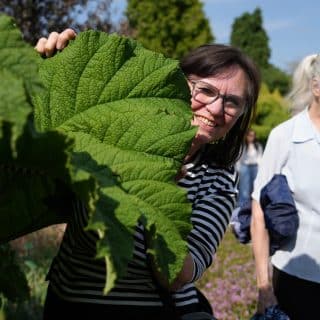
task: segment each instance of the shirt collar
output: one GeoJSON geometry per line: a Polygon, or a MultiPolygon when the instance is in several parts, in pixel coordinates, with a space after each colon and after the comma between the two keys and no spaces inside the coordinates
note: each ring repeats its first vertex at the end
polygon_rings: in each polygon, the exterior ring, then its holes
{"type": "Polygon", "coordinates": [[[304,111],[303,111],[298,115],[297,115],[293,130],[292,141],[298,143],[305,142],[309,140],[315,139],[315,133],[308,111],[308,107],[306,107],[304,111]]]}

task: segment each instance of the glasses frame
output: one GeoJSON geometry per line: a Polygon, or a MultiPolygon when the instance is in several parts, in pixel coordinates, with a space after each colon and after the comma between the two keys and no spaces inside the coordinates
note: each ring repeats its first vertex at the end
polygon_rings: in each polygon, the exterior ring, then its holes
{"type": "Polygon", "coordinates": [[[237,116],[238,114],[239,113],[233,114],[231,114],[227,112],[226,113],[225,102],[229,97],[234,97],[238,99],[243,100],[242,103],[241,107],[232,109],[238,111],[238,109],[240,110],[239,115],[243,114],[245,111],[245,99],[241,97],[234,95],[225,95],[220,93],[219,89],[212,85],[205,82],[206,81],[200,80],[189,80],[192,86],[192,90],[191,93],[192,97],[196,102],[206,104],[204,105],[209,105],[213,103],[219,99],[220,97],[222,100],[222,104],[224,113],[228,114],[230,116],[237,116]],[[212,101],[205,103],[203,101],[197,100],[196,96],[199,92],[200,91],[196,92],[196,88],[195,88],[198,83],[203,83],[209,87],[207,88],[211,88],[214,93],[214,91],[217,93],[216,96],[212,97],[212,101]]]}

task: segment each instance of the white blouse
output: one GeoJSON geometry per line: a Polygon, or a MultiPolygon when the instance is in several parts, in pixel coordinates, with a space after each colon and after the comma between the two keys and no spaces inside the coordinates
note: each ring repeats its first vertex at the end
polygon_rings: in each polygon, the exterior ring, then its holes
{"type": "Polygon", "coordinates": [[[271,179],[274,174],[279,173],[286,175],[289,186],[293,194],[299,217],[299,226],[296,238],[291,240],[288,244],[276,252],[272,257],[272,263],[279,269],[299,278],[320,283],[320,133],[311,122],[307,107],[306,109],[287,121],[274,128],[270,133],[254,185],[254,190],[251,196],[257,201],[259,201],[261,188],[271,179]]]}

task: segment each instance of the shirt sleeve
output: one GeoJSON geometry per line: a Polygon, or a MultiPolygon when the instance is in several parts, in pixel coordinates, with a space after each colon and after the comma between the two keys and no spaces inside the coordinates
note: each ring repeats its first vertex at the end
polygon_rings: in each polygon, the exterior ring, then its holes
{"type": "Polygon", "coordinates": [[[288,157],[290,142],[290,138],[287,133],[290,132],[290,128],[291,122],[288,121],[281,125],[275,128],[270,132],[263,154],[262,158],[260,162],[258,172],[255,180],[253,189],[252,198],[259,202],[260,200],[260,192],[263,187],[270,181],[274,174],[279,174],[288,157]]]}
{"type": "MultiPolygon", "coordinates": [[[[234,208],[236,200],[236,187],[237,175],[234,170],[232,173],[220,169],[215,172],[214,179],[210,182],[210,186],[202,196],[198,195],[196,200],[193,204],[193,209],[191,219],[193,227],[188,237],[188,245],[191,256],[192,254],[194,265],[194,272],[192,282],[198,280],[206,269],[212,264],[214,255],[225,233],[227,226],[229,225],[231,214],[234,208]]],[[[206,189],[205,185],[198,187],[201,195],[201,190],[206,189]]],[[[207,179],[206,184],[209,184],[207,179]]]]}

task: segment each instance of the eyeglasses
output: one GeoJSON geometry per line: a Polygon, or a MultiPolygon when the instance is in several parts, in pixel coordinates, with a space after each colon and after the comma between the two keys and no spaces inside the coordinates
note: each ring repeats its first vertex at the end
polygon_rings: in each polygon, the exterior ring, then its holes
{"type": "Polygon", "coordinates": [[[241,97],[234,95],[222,95],[218,89],[212,85],[200,80],[196,81],[191,81],[192,87],[192,98],[196,101],[203,104],[208,105],[216,101],[217,99],[222,98],[222,103],[224,112],[230,116],[236,116],[244,111],[245,100],[241,97]]]}

